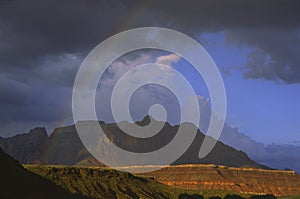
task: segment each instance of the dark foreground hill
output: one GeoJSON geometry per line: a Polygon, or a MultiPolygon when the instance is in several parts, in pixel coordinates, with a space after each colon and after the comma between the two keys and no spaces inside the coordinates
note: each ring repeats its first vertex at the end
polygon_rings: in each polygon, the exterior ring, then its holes
{"type": "Polygon", "coordinates": [[[68,192],[61,187],[46,179],[40,176],[25,169],[15,160],[8,155],[3,152],[0,147],[0,163],[1,167],[0,172],[0,198],[3,199],[55,199],[79,199],[84,197],[77,196],[68,192]]]}
{"type": "MultiPolygon", "coordinates": [[[[43,164],[66,165],[101,165],[101,163],[91,156],[89,152],[84,147],[76,131],[75,125],[64,127],[56,128],[52,134],[48,137],[45,128],[37,128],[30,130],[28,134],[23,134],[8,138],[0,138],[0,147],[10,155],[24,164],[43,164]]],[[[198,153],[204,138],[204,135],[199,130],[194,141],[189,148],[178,160],[174,162],[174,165],[185,164],[210,164],[223,165],[235,167],[243,167],[260,168],[265,169],[266,167],[257,163],[252,160],[243,152],[235,149],[218,141],[214,148],[205,158],[201,159],[198,158],[198,153]]],[[[111,142],[123,148],[138,152],[148,151],[152,149],[158,149],[169,143],[176,134],[179,127],[178,125],[172,126],[166,122],[161,132],[149,139],[143,139],[135,138],[123,133],[115,123],[107,124],[100,122],[101,126],[104,131],[111,142]]],[[[137,122],[140,126],[147,124],[152,118],[147,116],[141,122],[137,122]]],[[[192,128],[197,128],[191,123],[184,123],[192,128]]]]}
{"type": "Polygon", "coordinates": [[[106,168],[99,170],[87,168],[69,167],[27,166],[28,170],[26,169],[15,160],[5,153],[0,149],[0,163],[1,167],[0,174],[0,198],[3,199],[107,199],[154,198],[159,199],[178,198],[179,188],[178,190],[159,183],[151,179],[134,176],[128,173],[118,171],[106,168]]]}

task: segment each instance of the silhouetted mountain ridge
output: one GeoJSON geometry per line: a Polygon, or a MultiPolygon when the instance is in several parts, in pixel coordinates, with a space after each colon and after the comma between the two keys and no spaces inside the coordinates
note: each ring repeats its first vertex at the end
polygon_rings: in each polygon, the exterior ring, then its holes
{"type": "MultiPolygon", "coordinates": [[[[48,138],[46,128],[37,128],[33,129],[28,133],[15,136],[8,138],[4,138],[0,139],[0,147],[6,152],[21,162],[27,164],[46,164],[69,165],[97,165],[102,164],[97,160],[86,150],[79,137],[74,124],[70,126],[56,128],[48,138]]],[[[248,157],[246,153],[235,149],[218,141],[214,148],[205,158],[201,159],[198,158],[198,153],[205,136],[205,135],[198,130],[198,132],[193,142],[186,152],[177,160],[174,163],[174,165],[181,164],[212,164],[236,167],[268,168],[255,162],[248,157]]],[[[166,122],[162,130],[151,138],[141,138],[133,137],[125,133],[118,127],[116,123],[111,123],[107,124],[103,122],[99,122],[103,130],[111,142],[120,147],[135,152],[146,152],[163,147],[173,139],[177,132],[179,125],[175,125],[173,126],[166,122]]],[[[135,122],[139,125],[142,126],[148,125],[151,120],[154,122],[159,122],[150,116],[146,116],[142,121],[135,122]]],[[[192,123],[182,123],[190,128],[196,128],[192,123]]],[[[81,123],[86,124],[92,121],[81,123]]]]}

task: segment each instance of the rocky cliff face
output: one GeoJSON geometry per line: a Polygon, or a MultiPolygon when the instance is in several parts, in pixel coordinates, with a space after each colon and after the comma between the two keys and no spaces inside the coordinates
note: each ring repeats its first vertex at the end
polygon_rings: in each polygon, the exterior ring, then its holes
{"type": "Polygon", "coordinates": [[[147,174],[163,184],[180,188],[195,189],[233,191],[246,194],[273,194],[279,196],[296,195],[300,195],[300,175],[299,175],[293,171],[269,170],[256,169],[252,168],[236,168],[213,165],[185,165],[171,166],[147,174]]]}
{"type": "MultiPolygon", "coordinates": [[[[25,134],[19,135],[9,138],[4,138],[0,139],[0,147],[6,152],[24,164],[34,164],[38,163],[43,164],[72,165],[80,164],[81,165],[97,165],[102,164],[94,158],[93,158],[83,145],[77,133],[74,125],[65,127],[56,128],[49,138],[44,128],[36,128],[25,134]]],[[[204,138],[204,135],[198,130],[197,136],[192,144],[188,149],[178,160],[174,162],[175,165],[182,164],[213,164],[240,167],[267,168],[251,160],[246,154],[220,142],[218,142],[212,151],[205,158],[201,159],[198,158],[198,153],[204,138]]],[[[172,126],[165,122],[163,129],[157,134],[150,138],[143,139],[134,137],[124,133],[122,131],[115,123],[110,124],[106,124],[102,122],[101,126],[107,136],[111,142],[120,147],[133,152],[146,152],[163,147],[173,139],[177,132],[179,126],[172,126]]],[[[143,126],[147,125],[152,118],[148,116],[136,124],[143,126]]],[[[186,129],[196,128],[193,124],[185,123],[186,129]]],[[[84,122],[82,123],[85,125],[88,123],[84,122]]]]}
{"type": "Polygon", "coordinates": [[[31,130],[27,133],[25,134],[21,134],[13,137],[0,139],[0,147],[7,153],[19,161],[24,164],[42,163],[41,160],[45,147],[47,144],[48,140],[48,136],[45,128],[38,127],[31,130]]]}
{"type": "Polygon", "coordinates": [[[74,126],[69,126],[55,129],[53,133],[48,137],[47,133],[45,128],[40,127],[32,129],[27,133],[18,135],[8,138],[0,138],[0,147],[7,153],[23,164],[46,164],[69,165],[74,165],[78,163],[83,165],[86,164],[88,165],[93,164],[93,165],[100,164],[96,159],[94,159],[84,147],[77,134],[74,126]]]}
{"type": "Polygon", "coordinates": [[[78,164],[85,165],[101,165],[101,163],[94,158],[90,154],[83,145],[77,133],[74,125],[71,126],[56,128],[50,136],[47,143],[45,152],[44,157],[42,161],[46,164],[61,165],[74,165],[78,164]]]}

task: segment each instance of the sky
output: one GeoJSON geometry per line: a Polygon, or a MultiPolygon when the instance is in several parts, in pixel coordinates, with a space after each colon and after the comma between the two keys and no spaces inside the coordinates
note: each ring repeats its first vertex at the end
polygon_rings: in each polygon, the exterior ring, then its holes
{"type": "MultiPolygon", "coordinates": [[[[215,0],[198,1],[194,0],[153,2],[146,0],[117,1],[113,0],[96,1],[70,0],[46,0],[42,2],[37,0],[1,0],[0,6],[0,137],[6,137],[25,132],[37,126],[46,126],[50,134],[55,127],[73,123],[71,106],[72,100],[72,89],[77,70],[84,59],[93,48],[109,37],[122,31],[139,27],[152,26],[170,28],[186,34],[196,40],[205,48],[217,65],[223,78],[227,96],[227,111],[226,122],[221,140],[228,144],[245,151],[256,160],[278,168],[289,167],[300,170],[300,159],[297,155],[300,150],[300,61],[300,1],[267,0],[263,1],[256,0],[248,1],[229,0],[225,1],[215,0]]],[[[171,53],[154,50],[143,50],[125,55],[112,64],[99,84],[97,99],[97,111],[100,120],[112,121],[111,111],[107,109],[112,87],[121,75],[137,65],[149,62],[158,63],[162,61],[186,76],[197,93],[203,112],[209,115],[210,97],[204,82],[187,61],[182,58],[178,59],[171,53]]],[[[165,104],[170,122],[176,123],[178,119],[176,112],[178,103],[169,91],[163,88],[152,85],[138,89],[130,104],[135,119],[141,119],[148,111],[152,103],[165,104]]],[[[167,77],[166,81],[172,81],[172,78],[167,77]]],[[[165,77],[165,73],[160,73],[165,77]]]]}

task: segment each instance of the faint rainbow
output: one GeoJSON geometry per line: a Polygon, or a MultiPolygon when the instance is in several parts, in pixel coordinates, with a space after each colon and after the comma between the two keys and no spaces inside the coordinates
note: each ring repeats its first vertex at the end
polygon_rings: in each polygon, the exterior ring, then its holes
{"type": "MultiPolygon", "coordinates": [[[[112,30],[113,35],[126,30],[129,28],[133,27],[140,18],[145,12],[146,11],[149,4],[148,2],[143,2],[145,3],[140,2],[131,9],[128,13],[128,17],[126,18],[117,25],[119,26],[115,26],[112,30]]],[[[59,144],[57,138],[52,136],[51,145],[44,146],[44,148],[42,152],[41,160],[44,162],[49,160],[49,158],[53,156],[57,146],[59,144]]],[[[61,112],[61,120],[58,120],[58,122],[55,122],[55,126],[57,127],[69,125],[68,123],[71,122],[65,117],[69,114],[70,108],[70,101],[66,101],[64,108],[61,112]]],[[[86,81],[89,81],[88,77],[86,81]]],[[[51,133],[52,134],[53,134],[55,130],[51,133]]]]}

